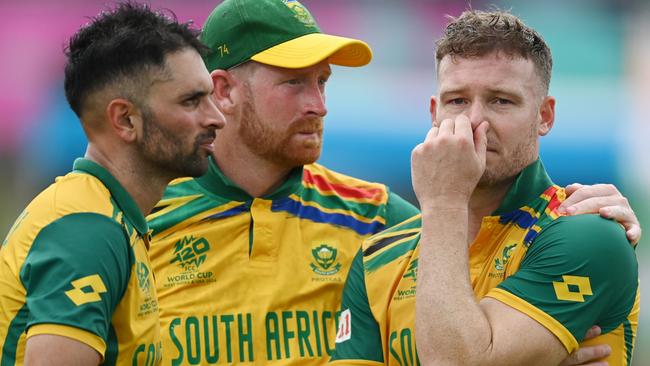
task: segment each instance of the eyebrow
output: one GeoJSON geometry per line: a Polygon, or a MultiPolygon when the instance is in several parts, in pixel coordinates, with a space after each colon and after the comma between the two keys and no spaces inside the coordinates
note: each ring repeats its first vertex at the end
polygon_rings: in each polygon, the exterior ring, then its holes
{"type": "Polygon", "coordinates": [[[212,94],[213,90],[213,88],[208,89],[210,90],[192,90],[186,93],[184,93],[179,96],[179,99],[184,100],[185,100],[202,97],[208,95],[212,94]]]}
{"type": "MultiPolygon", "coordinates": [[[[490,88],[486,90],[492,94],[499,94],[508,96],[512,98],[519,98],[519,99],[523,98],[519,92],[515,91],[496,88],[490,88]]],[[[444,90],[440,91],[440,97],[445,96],[451,94],[462,94],[467,92],[467,88],[457,88],[455,89],[444,90]]]]}

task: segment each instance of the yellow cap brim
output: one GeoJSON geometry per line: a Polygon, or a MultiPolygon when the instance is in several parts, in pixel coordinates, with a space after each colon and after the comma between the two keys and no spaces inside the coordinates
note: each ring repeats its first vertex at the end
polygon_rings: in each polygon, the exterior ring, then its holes
{"type": "Polygon", "coordinates": [[[311,33],[282,43],[258,53],[251,57],[251,60],[273,66],[285,68],[305,68],[316,64],[326,59],[332,64],[343,66],[349,66],[354,67],[363,66],[369,63],[372,58],[372,52],[369,46],[365,42],[354,39],[318,33],[311,33]]]}

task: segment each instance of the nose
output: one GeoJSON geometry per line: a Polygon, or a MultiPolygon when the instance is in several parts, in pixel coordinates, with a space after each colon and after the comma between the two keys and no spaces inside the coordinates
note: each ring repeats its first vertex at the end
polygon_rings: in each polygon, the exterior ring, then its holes
{"type": "Polygon", "coordinates": [[[311,86],[306,94],[306,99],[305,106],[307,114],[316,116],[320,117],[324,117],[327,113],[324,85],[319,82],[315,83],[317,84],[311,86]]]}
{"type": "Polygon", "coordinates": [[[470,107],[466,110],[466,114],[469,119],[471,123],[472,129],[475,129],[482,122],[487,120],[486,110],[484,105],[479,102],[470,103],[470,107]]]}
{"type": "Polygon", "coordinates": [[[220,129],[224,127],[226,123],[225,118],[221,111],[217,107],[211,97],[207,97],[204,109],[205,116],[203,124],[204,126],[213,128],[220,129]]]}

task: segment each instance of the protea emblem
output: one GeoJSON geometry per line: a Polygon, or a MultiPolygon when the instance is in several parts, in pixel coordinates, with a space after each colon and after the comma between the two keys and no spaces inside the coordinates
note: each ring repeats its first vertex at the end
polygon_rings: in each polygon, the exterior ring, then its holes
{"type": "Polygon", "coordinates": [[[316,263],[311,263],[310,266],[315,273],[322,275],[331,275],[336,273],[341,269],[341,264],[336,262],[338,252],[336,248],[329,246],[325,244],[320,245],[312,249],[312,254],[314,259],[316,263]]]}

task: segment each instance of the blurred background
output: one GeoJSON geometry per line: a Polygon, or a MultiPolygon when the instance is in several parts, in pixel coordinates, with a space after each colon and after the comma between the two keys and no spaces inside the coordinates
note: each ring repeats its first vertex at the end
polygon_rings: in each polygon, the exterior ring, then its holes
{"type": "MultiPolygon", "coordinates": [[[[650,139],[650,29],[650,2],[645,0],[548,0],[544,1],[358,0],[303,0],[325,32],[359,38],[368,42],[374,50],[374,59],[368,67],[350,69],[335,67],[327,89],[328,103],[324,153],[320,162],[334,169],[357,177],[385,183],[404,197],[413,200],[409,162],[411,149],[422,140],[429,126],[428,99],[435,92],[434,43],[446,22],[445,14],[457,15],[468,6],[478,9],[509,9],[542,34],[553,51],[554,67],[550,93],[557,98],[556,122],[551,134],[542,139],[541,156],[556,184],[613,182],[630,200],[646,231],[637,251],[642,284],[642,311],[633,365],[650,365],[650,313],[644,309],[649,300],[647,282],[650,278],[650,166],[647,143],[650,139]]],[[[23,1],[0,0],[0,172],[0,238],[4,236],[24,206],[33,196],[71,168],[73,160],[85,152],[85,139],[77,119],[66,103],[63,91],[64,46],[68,38],[93,15],[111,6],[112,2],[91,0],[23,1]]],[[[218,1],[161,0],[148,2],[155,8],[169,8],[183,21],[193,20],[199,28],[218,1]]]]}

